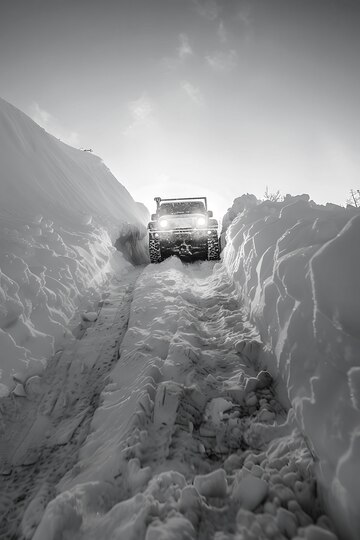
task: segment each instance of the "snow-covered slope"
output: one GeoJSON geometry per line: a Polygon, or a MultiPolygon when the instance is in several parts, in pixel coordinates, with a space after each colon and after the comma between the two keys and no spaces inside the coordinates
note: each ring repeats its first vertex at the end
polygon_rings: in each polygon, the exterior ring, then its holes
{"type": "Polygon", "coordinates": [[[143,261],[142,241],[147,214],[96,156],[66,146],[10,105],[0,99],[0,388],[3,438],[0,443],[0,467],[6,487],[0,507],[9,539],[20,525],[24,538],[48,539],[53,538],[186,538],[279,538],[334,539],[333,522],[342,540],[359,539],[360,407],[360,214],[357,209],[314,205],[307,196],[289,197],[280,203],[259,202],[251,195],[239,197],[223,220],[227,243],[221,262],[184,265],[176,258],[133,271],[129,261],[143,261]],[[73,313],[87,309],[79,340],[71,333],[73,313]],[[31,377],[59,347],[42,377],[31,377]],[[323,515],[321,495],[325,500],[329,517],[323,515]],[[321,487],[320,498],[314,478],[314,468],[321,487]]]}
{"type": "MultiPolygon", "coordinates": [[[[96,285],[103,281],[115,241],[121,236],[121,247],[133,249],[132,239],[136,244],[141,237],[145,219],[143,207],[135,202],[127,191],[114,177],[98,157],[66,145],[50,135],[19,110],[0,99],[0,354],[0,395],[6,394],[13,385],[13,376],[39,370],[60,341],[77,306],[85,294],[90,295],[96,285]]],[[[142,257],[139,250],[136,254],[138,259],[142,257]]]]}
{"type": "Polygon", "coordinates": [[[228,228],[226,248],[223,255],[224,263],[239,292],[249,309],[251,317],[259,329],[265,348],[263,361],[275,377],[278,373],[286,383],[289,397],[296,412],[296,416],[318,460],[318,475],[330,513],[336,521],[345,538],[360,538],[360,520],[358,509],[360,498],[360,380],[360,213],[353,207],[345,209],[334,205],[316,206],[307,195],[293,198],[288,196],[282,203],[264,202],[256,206],[248,196],[237,199],[225,220],[226,225],[240,211],[228,228]]]}

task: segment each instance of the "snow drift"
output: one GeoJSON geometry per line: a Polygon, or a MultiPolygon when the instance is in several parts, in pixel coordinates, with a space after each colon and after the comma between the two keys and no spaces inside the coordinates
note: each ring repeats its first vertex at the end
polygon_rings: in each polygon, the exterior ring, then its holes
{"type": "Polygon", "coordinates": [[[261,334],[265,347],[263,360],[273,375],[280,375],[284,381],[299,423],[318,461],[318,477],[330,514],[337,522],[340,531],[346,531],[346,538],[360,538],[360,520],[358,510],[360,491],[358,479],[360,474],[360,289],[360,213],[353,207],[344,208],[333,205],[317,206],[306,195],[298,197],[287,196],[283,203],[266,201],[255,205],[252,196],[237,198],[224,220],[227,227],[227,245],[223,255],[224,263],[261,334]]]}
{"type": "MultiPolygon", "coordinates": [[[[104,280],[110,259],[116,250],[113,246],[120,235],[128,258],[144,259],[145,253],[140,244],[145,232],[144,208],[135,202],[127,191],[115,178],[98,157],[66,145],[47,133],[23,113],[3,100],[0,100],[0,184],[1,188],[0,215],[0,395],[4,395],[13,384],[13,377],[21,378],[27,374],[38,371],[60,342],[71,318],[85,294],[90,298],[96,286],[104,280]]],[[[122,259],[121,265],[128,264],[122,259]]]]}

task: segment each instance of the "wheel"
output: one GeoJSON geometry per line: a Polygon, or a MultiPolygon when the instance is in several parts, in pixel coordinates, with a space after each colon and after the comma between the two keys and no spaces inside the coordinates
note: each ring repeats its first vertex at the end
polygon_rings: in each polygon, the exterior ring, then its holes
{"type": "Polygon", "coordinates": [[[217,232],[216,231],[211,233],[208,238],[207,259],[210,260],[220,260],[220,244],[217,232]]]}
{"type": "Polygon", "coordinates": [[[149,250],[150,262],[153,263],[158,263],[162,261],[161,251],[160,244],[159,240],[150,237],[149,240],[149,250]]]}

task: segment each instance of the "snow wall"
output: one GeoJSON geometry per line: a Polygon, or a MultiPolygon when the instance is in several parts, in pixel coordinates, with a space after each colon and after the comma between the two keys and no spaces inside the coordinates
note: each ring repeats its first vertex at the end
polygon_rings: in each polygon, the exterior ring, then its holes
{"type": "Polygon", "coordinates": [[[318,462],[318,482],[328,509],[346,540],[360,538],[360,330],[360,213],[353,207],[344,208],[333,205],[319,206],[309,200],[308,196],[286,197],[284,202],[258,202],[254,196],[245,195],[236,199],[224,219],[227,245],[223,253],[224,263],[261,334],[264,345],[263,360],[274,375],[283,379],[300,425],[318,462]]]}
{"type": "Polygon", "coordinates": [[[68,146],[49,134],[19,110],[0,99],[0,334],[0,395],[6,395],[14,386],[14,379],[21,379],[42,369],[49,357],[62,340],[69,322],[85,297],[90,300],[92,294],[96,297],[98,287],[105,279],[110,264],[117,263],[119,271],[131,262],[142,262],[146,260],[145,239],[146,212],[141,204],[136,203],[125,188],[121,185],[97,156],[68,146]],[[120,237],[118,247],[124,254],[118,253],[114,246],[120,237]]]}

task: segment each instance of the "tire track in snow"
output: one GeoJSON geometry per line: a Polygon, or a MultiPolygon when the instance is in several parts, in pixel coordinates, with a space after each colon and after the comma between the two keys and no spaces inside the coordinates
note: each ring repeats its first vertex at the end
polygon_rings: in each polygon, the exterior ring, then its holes
{"type": "MultiPolygon", "coordinates": [[[[214,275],[202,283],[196,283],[196,273],[188,266],[183,276],[186,286],[179,308],[178,326],[170,342],[164,369],[165,381],[158,385],[154,402],[152,422],[149,427],[149,440],[155,441],[155,449],[145,444],[141,461],[143,466],[150,465],[154,475],[173,470],[183,474],[189,487],[192,483],[198,490],[191,492],[190,501],[179,500],[178,505],[194,527],[195,538],[204,539],[213,537],[215,531],[226,534],[244,533],[257,539],[261,534],[271,538],[292,537],[301,525],[312,523],[321,513],[316,507],[313,478],[309,477],[305,470],[311,461],[311,455],[299,433],[294,454],[288,452],[272,463],[266,453],[270,441],[282,433],[291,435],[293,426],[287,423],[287,412],[278,400],[272,378],[268,372],[260,369],[258,358],[260,344],[254,331],[247,323],[244,311],[239,307],[230,284],[217,283],[214,275]],[[307,499],[303,504],[312,517],[303,511],[290,487],[297,482],[298,492],[308,488],[307,499]],[[308,455],[298,467],[296,450],[308,455]],[[267,503],[267,511],[260,514],[251,513],[258,507],[267,503]],[[298,512],[298,517],[287,508],[289,500],[298,512]],[[282,482],[288,471],[291,476],[282,482]],[[162,446],[159,459],[159,440],[162,446]],[[275,483],[269,488],[271,477],[275,483]],[[237,511],[243,507],[243,516],[237,511]],[[194,513],[194,503],[199,511],[194,513]]],[[[169,517],[176,506],[168,510],[169,517]]],[[[179,284],[173,286],[179,291],[179,284]]]]}
{"type": "MultiPolygon", "coordinates": [[[[246,312],[239,306],[235,292],[219,265],[213,270],[213,264],[184,265],[176,259],[148,267],[138,281],[133,302],[129,329],[122,343],[120,360],[113,373],[114,387],[108,390],[104,406],[96,412],[93,437],[96,442],[96,431],[110,414],[108,422],[116,434],[97,448],[100,457],[109,445],[114,456],[111,467],[102,468],[101,458],[91,466],[113,489],[106,504],[88,503],[88,484],[78,484],[91,476],[91,468],[68,485],[69,492],[60,495],[47,510],[35,540],[45,540],[44,532],[63,502],[68,498],[83,507],[70,527],[69,539],[94,540],[100,537],[153,540],[172,538],[230,540],[285,539],[332,540],[336,539],[331,521],[323,512],[316,488],[313,457],[295,422],[293,412],[278,397],[278,381],[274,381],[263,364],[266,359],[256,332],[248,323],[246,312]]],[[[61,531],[68,519],[66,511],[56,531],[61,531]]]]}
{"type": "Polygon", "coordinates": [[[79,339],[54,355],[42,377],[33,377],[25,383],[26,397],[11,396],[0,401],[2,435],[0,445],[0,538],[5,539],[28,539],[32,537],[48,502],[56,496],[56,484],[77,462],[79,450],[89,431],[91,420],[99,404],[101,392],[107,381],[108,374],[119,356],[119,348],[127,327],[134,284],[141,270],[137,270],[126,276],[122,282],[114,283],[105,299],[100,304],[95,324],[85,323],[78,335],[79,339]]]}

